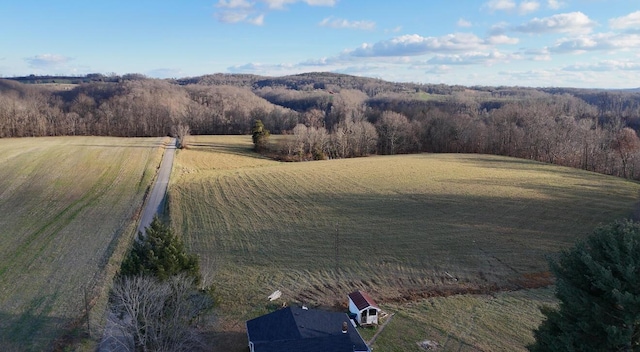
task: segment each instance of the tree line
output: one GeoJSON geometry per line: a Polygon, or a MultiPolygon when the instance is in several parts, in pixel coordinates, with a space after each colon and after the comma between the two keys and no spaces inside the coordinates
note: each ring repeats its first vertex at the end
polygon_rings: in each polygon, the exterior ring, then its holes
{"type": "Polygon", "coordinates": [[[0,138],[13,137],[70,135],[137,136],[162,136],[174,133],[178,127],[188,127],[192,134],[251,134],[255,121],[260,120],[271,133],[291,135],[273,151],[282,159],[297,160],[354,157],[372,154],[390,154],[428,152],[479,153],[512,156],[579,168],[634,179],[640,179],[640,141],[637,132],[640,127],[640,93],[632,91],[594,90],[560,88],[470,87],[387,82],[374,79],[327,73],[311,73],[275,78],[246,75],[219,74],[176,80],[149,79],[141,75],[132,74],[119,77],[92,76],[90,80],[67,90],[48,85],[25,84],[5,79],[0,79],[0,138]]]}

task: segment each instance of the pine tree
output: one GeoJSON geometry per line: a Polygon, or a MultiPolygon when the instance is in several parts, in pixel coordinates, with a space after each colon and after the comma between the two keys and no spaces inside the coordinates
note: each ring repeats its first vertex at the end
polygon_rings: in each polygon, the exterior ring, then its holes
{"type": "Polygon", "coordinates": [[[186,252],[183,242],[173,234],[170,227],[164,224],[156,217],[146,229],[145,234],[139,233],[132,249],[121,265],[121,276],[149,275],[154,276],[163,281],[172,276],[180,274],[184,274],[193,279],[196,284],[200,283],[201,277],[199,270],[199,263],[197,257],[186,252]]]}
{"type": "Polygon", "coordinates": [[[254,144],[254,148],[258,153],[266,149],[268,140],[270,133],[265,127],[262,121],[258,119],[255,122],[252,131],[252,139],[254,144]]]}
{"type": "Polygon", "coordinates": [[[537,342],[528,347],[530,351],[640,351],[640,224],[629,221],[619,221],[596,229],[593,234],[570,250],[562,252],[558,261],[551,263],[551,269],[556,277],[556,296],[560,301],[558,309],[544,308],[543,313],[547,318],[534,333],[537,342]]]}
{"type": "Polygon", "coordinates": [[[201,342],[196,325],[199,318],[210,312],[216,304],[214,286],[199,288],[202,279],[199,270],[197,257],[187,253],[181,240],[173,234],[170,227],[164,224],[156,217],[144,233],[139,233],[133,247],[121,265],[120,277],[116,280],[111,295],[111,313],[109,317],[112,326],[118,326],[121,330],[115,337],[120,349],[132,351],[189,351],[201,349],[201,342]]]}

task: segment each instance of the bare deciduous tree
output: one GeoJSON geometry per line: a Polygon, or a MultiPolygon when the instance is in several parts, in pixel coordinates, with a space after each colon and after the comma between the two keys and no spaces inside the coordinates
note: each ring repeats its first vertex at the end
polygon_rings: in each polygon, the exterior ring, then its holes
{"type": "Polygon", "coordinates": [[[173,277],[166,281],[160,281],[152,277],[144,276],[124,277],[113,286],[111,312],[107,326],[107,333],[108,337],[103,343],[106,349],[121,351],[191,351],[201,349],[203,346],[194,326],[199,316],[213,307],[213,299],[207,294],[194,290],[194,284],[193,279],[183,275],[173,277]]]}
{"type": "Polygon", "coordinates": [[[325,128],[308,127],[302,124],[298,124],[293,130],[295,140],[293,149],[297,155],[302,160],[312,159],[317,160],[324,159],[328,153],[329,136],[325,128]]]}
{"type": "Polygon", "coordinates": [[[631,166],[631,160],[637,155],[640,150],[640,139],[632,128],[624,128],[618,133],[617,137],[614,141],[614,149],[618,152],[621,162],[621,176],[625,178],[633,174],[633,169],[631,166]]]}
{"type": "Polygon", "coordinates": [[[411,126],[408,120],[404,115],[391,111],[384,111],[381,118],[376,124],[380,138],[379,140],[380,148],[383,153],[392,155],[404,151],[405,143],[411,132],[411,126]]]}
{"type": "Polygon", "coordinates": [[[347,116],[345,120],[337,124],[330,136],[331,149],[333,157],[343,158],[363,156],[371,154],[375,152],[378,139],[378,134],[374,126],[370,122],[362,120],[354,121],[353,117],[347,116]]]}
{"type": "Polygon", "coordinates": [[[177,141],[177,145],[180,149],[188,147],[188,143],[187,138],[190,134],[190,129],[189,125],[180,123],[176,126],[173,127],[173,135],[176,137],[177,141]]]}

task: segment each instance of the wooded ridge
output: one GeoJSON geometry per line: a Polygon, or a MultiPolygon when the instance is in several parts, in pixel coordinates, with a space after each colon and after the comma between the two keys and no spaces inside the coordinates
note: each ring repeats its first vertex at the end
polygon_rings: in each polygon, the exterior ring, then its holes
{"type": "Polygon", "coordinates": [[[333,73],[308,73],[281,77],[267,77],[237,74],[216,74],[180,79],[151,79],[139,74],[113,75],[92,74],[82,77],[34,76],[0,79],[0,137],[54,136],[63,135],[138,136],[161,136],[170,134],[175,126],[188,125],[192,134],[249,134],[256,119],[260,119],[272,134],[295,134],[275,151],[288,160],[301,160],[360,156],[372,153],[387,154],[425,152],[483,153],[518,157],[568,166],[640,180],[640,92],[636,90],[604,90],[598,89],[455,86],[438,84],[399,83],[333,73]]]}

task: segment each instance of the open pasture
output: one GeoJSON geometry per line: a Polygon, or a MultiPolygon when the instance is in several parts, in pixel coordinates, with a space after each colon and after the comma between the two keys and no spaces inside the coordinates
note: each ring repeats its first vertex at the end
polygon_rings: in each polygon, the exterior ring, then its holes
{"type": "Polygon", "coordinates": [[[135,230],[135,220],[144,198],[145,191],[151,183],[162,154],[163,138],[132,139],[92,137],[48,137],[42,138],[0,139],[0,254],[0,350],[47,350],[64,334],[81,323],[86,327],[86,322],[82,318],[86,303],[95,308],[91,310],[91,323],[95,335],[104,316],[105,293],[115,269],[120,264],[112,262],[115,255],[121,256],[135,230]]]}
{"type": "MultiPolygon", "coordinates": [[[[441,351],[522,351],[526,345],[534,342],[532,330],[544,319],[538,308],[543,305],[552,306],[556,304],[552,288],[542,288],[503,292],[487,295],[460,295],[445,297],[434,297],[411,302],[395,303],[386,303],[385,308],[395,313],[388,324],[375,340],[375,350],[394,352],[425,351],[416,344],[426,340],[437,342],[441,351]]],[[[363,337],[367,338],[378,330],[367,328],[361,330],[363,337]]]]}
{"type": "Polygon", "coordinates": [[[277,163],[252,154],[250,136],[198,136],[193,138],[191,149],[178,152],[169,189],[170,215],[177,232],[183,234],[189,249],[200,256],[205,277],[216,284],[222,300],[220,311],[222,329],[242,331],[245,320],[262,314],[275,307],[266,297],[277,288],[283,292],[281,301],[346,308],[346,293],[363,288],[384,305],[418,301],[424,298],[463,293],[485,293],[548,285],[547,258],[591,232],[593,227],[632,214],[640,187],[637,183],[593,173],[518,159],[483,155],[433,154],[386,156],[298,163],[277,163]]]}

